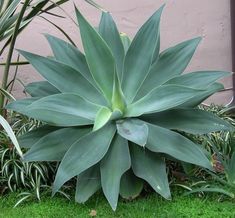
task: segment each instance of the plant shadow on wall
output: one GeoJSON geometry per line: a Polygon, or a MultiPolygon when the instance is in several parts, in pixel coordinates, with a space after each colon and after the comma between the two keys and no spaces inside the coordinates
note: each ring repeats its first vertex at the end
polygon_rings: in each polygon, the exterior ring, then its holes
{"type": "Polygon", "coordinates": [[[127,199],[135,198],[141,193],[144,183],[148,183],[154,190],[166,199],[171,199],[168,178],[166,170],[166,160],[190,163],[213,171],[212,157],[203,147],[184,136],[184,132],[198,135],[223,130],[233,131],[233,126],[211,113],[197,108],[200,103],[219,90],[223,89],[223,85],[215,81],[231,74],[227,72],[215,71],[208,71],[192,72],[185,75],[181,75],[191,59],[200,41],[200,37],[183,42],[160,53],[160,39],[159,26],[163,7],[161,7],[141,27],[131,42],[125,34],[120,34],[110,14],[103,12],[98,31],[94,29],[76,7],[76,12],[85,54],[69,43],[50,35],[45,35],[54,54],[53,58],[44,57],[24,51],[19,51],[46,80],[29,84],[25,89],[32,97],[16,101],[7,105],[7,109],[15,111],[32,118],[42,121],[44,125],[19,137],[20,146],[30,148],[24,156],[24,161],[60,161],[53,187],[54,194],[70,179],[77,177],[75,198],[77,202],[85,202],[97,191],[102,188],[104,194],[114,211],[116,210],[119,195],[127,199]]]}

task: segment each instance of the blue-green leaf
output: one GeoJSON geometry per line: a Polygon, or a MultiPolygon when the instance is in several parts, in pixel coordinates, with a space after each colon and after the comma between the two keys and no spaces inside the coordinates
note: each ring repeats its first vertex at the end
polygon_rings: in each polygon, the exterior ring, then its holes
{"type": "Polygon", "coordinates": [[[143,116],[142,119],[150,123],[166,128],[171,129],[178,130],[194,134],[206,134],[212,132],[225,130],[223,131],[233,131],[234,129],[232,125],[213,114],[209,112],[197,109],[187,109],[183,108],[185,109],[176,109],[162,112],[143,116]]]}
{"type": "Polygon", "coordinates": [[[130,147],[131,154],[132,168],[135,175],[143,179],[149,183],[155,191],[167,199],[171,199],[170,189],[169,188],[169,184],[166,171],[166,167],[165,162],[162,157],[148,150],[135,145],[136,144],[132,144],[130,147]]]}
{"type": "Polygon", "coordinates": [[[57,192],[64,183],[73,177],[80,174],[86,170],[100,161],[104,157],[108,150],[116,130],[115,125],[109,124],[99,130],[94,132],[89,133],[73,144],[65,155],[61,162],[57,172],[53,187],[53,193],[57,192]]]}
{"type": "Polygon", "coordinates": [[[52,125],[59,126],[75,126],[92,124],[94,121],[96,113],[100,110],[100,106],[94,104],[84,99],[77,95],[69,93],[63,93],[61,94],[53,95],[42,98],[34,102],[28,106],[24,108],[24,109],[21,113],[28,116],[48,123],[52,125]]]}
{"type": "Polygon", "coordinates": [[[103,107],[97,112],[94,125],[93,130],[94,131],[95,131],[103,127],[110,119],[112,115],[112,112],[107,108],[105,107],[103,107]]]}
{"type": "Polygon", "coordinates": [[[124,63],[122,82],[123,91],[125,96],[128,103],[131,103],[135,97],[141,85],[147,76],[149,72],[152,62],[156,46],[158,41],[159,35],[159,28],[161,13],[162,15],[163,6],[153,14],[140,29],[134,38],[127,52],[124,63]]]}
{"type": "Polygon", "coordinates": [[[63,128],[56,131],[54,131],[41,138],[40,140],[36,142],[24,156],[24,160],[27,161],[61,161],[64,155],[71,146],[74,143],[80,138],[86,134],[90,131],[91,131],[91,128],[63,128]]]}
{"type": "Polygon", "coordinates": [[[120,188],[120,194],[122,197],[123,198],[130,200],[131,200],[139,196],[139,195],[143,189],[143,180],[135,176],[132,170],[131,169],[124,173],[121,179],[120,188]]]}
{"type": "Polygon", "coordinates": [[[230,76],[231,74],[230,72],[216,71],[197,71],[199,72],[195,72],[189,73],[175,77],[165,83],[168,84],[173,84],[185,86],[193,88],[204,88],[210,85],[211,85],[219,79],[223,78],[224,77],[230,76]]]}
{"type": "Polygon", "coordinates": [[[190,99],[183,104],[179,106],[182,108],[191,107],[195,107],[202,103],[205,100],[212,95],[219,91],[224,89],[224,86],[221,84],[219,83],[215,83],[211,85],[204,91],[203,91],[194,97],[195,98],[190,99]]]}
{"type": "Polygon", "coordinates": [[[128,117],[135,117],[139,116],[143,114],[146,114],[158,112],[170,109],[180,105],[191,99],[200,93],[202,93],[202,91],[182,86],[172,85],[165,85],[157,88],[153,90],[143,98],[132,104],[127,106],[127,108],[125,116],[128,117]]]}
{"type": "Polygon", "coordinates": [[[144,147],[146,145],[148,137],[148,126],[143,122],[137,119],[124,119],[126,120],[121,120],[116,122],[118,134],[124,138],[139,145],[144,147]]]}
{"type": "Polygon", "coordinates": [[[60,93],[61,92],[47,81],[40,81],[38,82],[34,82],[30,83],[25,87],[25,91],[33,97],[43,97],[51,95],[60,93]]]}
{"type": "Polygon", "coordinates": [[[54,131],[58,130],[58,127],[51,126],[45,125],[43,126],[28,132],[18,138],[19,143],[21,147],[26,148],[30,148],[36,143],[43,137],[50,133],[54,132],[54,131]]]}
{"type": "Polygon", "coordinates": [[[116,210],[118,199],[119,194],[120,182],[122,175],[130,168],[131,164],[131,163],[128,144],[127,140],[126,140],[118,135],[117,134],[114,138],[109,150],[103,159],[102,159],[100,167],[101,171],[101,182],[103,191],[113,210],[116,210]]]}
{"type": "Polygon", "coordinates": [[[99,32],[102,37],[105,41],[111,50],[116,62],[116,67],[119,79],[123,78],[122,77],[122,72],[124,60],[125,53],[124,49],[120,36],[119,32],[115,23],[113,20],[112,16],[108,13],[103,12],[102,15],[99,27],[99,32]]]}
{"type": "Polygon", "coordinates": [[[83,77],[81,73],[77,71],[73,68],[67,65],[57,61],[34,54],[24,51],[19,51],[33,66],[44,78],[61,92],[63,93],[67,92],[71,93],[75,93],[86,99],[90,100],[92,102],[99,104],[105,104],[105,101],[102,96],[99,92],[87,79],[83,77]]]}
{"type": "Polygon", "coordinates": [[[191,141],[180,134],[164,128],[157,126],[149,124],[148,123],[149,131],[149,135],[147,144],[147,148],[152,151],[154,152],[163,153],[167,154],[179,160],[197,165],[201,166],[208,169],[212,170],[212,164],[208,159],[205,153],[206,153],[202,148],[195,144],[191,141]]]}
{"type": "Polygon", "coordinates": [[[125,54],[126,54],[130,46],[131,42],[130,38],[126,35],[128,34],[126,34],[122,32],[123,33],[120,33],[121,40],[124,48],[125,54]]]}
{"type": "Polygon", "coordinates": [[[86,59],[83,53],[79,51],[80,50],[69,43],[63,40],[48,34],[45,35],[49,43],[54,55],[56,60],[60,62],[64,63],[73,68],[82,74],[84,78],[85,78],[92,84],[96,87],[96,84],[93,79],[86,61],[86,59]]]}
{"type": "Polygon", "coordinates": [[[181,74],[185,69],[189,63],[201,39],[202,38],[194,38],[196,39],[189,40],[179,44],[166,50],[161,53],[157,61],[152,65],[149,73],[142,85],[135,99],[136,100],[140,99],[152,90],[157,87],[163,84],[172,78],[176,76],[181,74]]]}
{"type": "Polygon", "coordinates": [[[75,200],[80,203],[84,203],[85,202],[97,191],[101,188],[100,172],[100,168],[99,164],[97,164],[93,166],[86,170],[78,176],[77,177],[77,183],[76,187],[75,200]]]}
{"type": "Polygon", "coordinates": [[[108,101],[111,102],[113,89],[113,84],[115,72],[115,62],[111,51],[105,42],[92,26],[91,26],[76,8],[76,13],[80,29],[80,32],[86,57],[87,62],[91,73],[98,86],[108,101]]]}
{"type": "Polygon", "coordinates": [[[39,97],[35,97],[31,98],[28,98],[22,99],[15,101],[14,101],[10,103],[5,106],[6,109],[15,111],[19,113],[23,113],[26,107],[33,103],[34,102],[40,99],[39,97]]]}

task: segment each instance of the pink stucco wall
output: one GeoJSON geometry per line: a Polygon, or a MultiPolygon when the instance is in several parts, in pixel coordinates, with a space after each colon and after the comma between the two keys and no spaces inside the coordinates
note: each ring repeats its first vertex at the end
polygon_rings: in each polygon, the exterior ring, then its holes
{"type": "MultiPolygon", "coordinates": [[[[116,1],[104,0],[97,0],[95,1],[111,12],[120,30],[126,33],[132,37],[143,22],[157,9],[164,3],[167,3],[162,17],[161,30],[161,50],[174,45],[182,41],[199,36],[204,37],[191,63],[186,72],[208,69],[212,69],[231,71],[231,54],[230,9],[229,0],[138,0],[120,0],[116,1]]],[[[17,42],[17,48],[27,50],[44,55],[52,55],[48,47],[47,43],[42,34],[43,33],[48,33],[64,37],[49,24],[42,19],[37,18],[21,36],[17,42]]],[[[73,0],[63,6],[67,13],[74,18],[74,14],[73,1],[79,7],[81,11],[94,25],[97,25],[101,13],[82,0],[73,0]]],[[[69,18],[65,19],[60,19],[47,16],[66,30],[78,45],[81,46],[78,30],[73,22],[69,18]]],[[[19,77],[26,83],[41,78],[28,66],[26,67],[21,67],[19,71],[19,77]]],[[[216,96],[213,100],[218,103],[228,103],[232,95],[232,92],[225,92],[216,96]]],[[[16,97],[22,96],[21,91],[22,89],[18,84],[14,90],[16,97]]],[[[223,81],[226,87],[231,87],[231,77],[223,81]]],[[[56,11],[62,15],[65,13],[58,9],[56,11]]]]}

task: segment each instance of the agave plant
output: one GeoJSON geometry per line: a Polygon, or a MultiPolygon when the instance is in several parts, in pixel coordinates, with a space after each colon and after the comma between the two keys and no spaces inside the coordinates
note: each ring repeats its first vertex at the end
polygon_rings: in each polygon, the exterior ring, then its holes
{"type": "Polygon", "coordinates": [[[16,101],[8,105],[7,108],[44,122],[43,126],[24,135],[20,139],[20,145],[30,149],[24,156],[25,161],[60,161],[53,187],[54,194],[71,178],[77,177],[75,200],[79,202],[84,202],[98,190],[102,189],[113,210],[116,210],[119,194],[125,198],[131,199],[139,195],[142,191],[144,182],[148,183],[155,191],[167,199],[171,198],[166,169],[165,159],[169,158],[179,161],[191,163],[212,170],[212,164],[209,156],[203,148],[183,136],[179,132],[185,132],[195,134],[202,134],[220,130],[231,130],[233,127],[213,114],[196,108],[204,99],[224,87],[215,80],[229,75],[229,72],[207,71],[194,72],[181,76],[191,58],[201,38],[197,38],[186,41],[164,51],[159,54],[160,40],[159,27],[160,19],[163,8],[162,6],[141,27],[132,41],[128,40],[127,36],[120,34],[110,14],[103,12],[98,31],[92,27],[77,8],[76,12],[85,55],[71,44],[50,35],[46,36],[54,54],[53,58],[44,57],[24,51],[19,51],[46,80],[29,84],[25,89],[32,97],[16,101]]]}

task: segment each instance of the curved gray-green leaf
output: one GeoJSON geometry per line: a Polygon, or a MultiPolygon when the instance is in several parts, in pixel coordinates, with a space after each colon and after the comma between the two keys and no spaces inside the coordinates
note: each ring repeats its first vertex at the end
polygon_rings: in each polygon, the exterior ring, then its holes
{"type": "Polygon", "coordinates": [[[130,46],[131,42],[130,38],[128,37],[129,36],[124,33],[120,33],[121,40],[124,48],[125,54],[126,54],[130,46]]]}
{"type": "Polygon", "coordinates": [[[123,174],[130,168],[131,164],[131,163],[128,144],[127,140],[116,134],[105,157],[102,160],[100,165],[101,175],[101,182],[103,191],[113,210],[116,210],[118,200],[120,185],[120,181],[123,174]]]}
{"type": "Polygon", "coordinates": [[[26,148],[30,148],[43,137],[50,133],[54,132],[54,131],[58,130],[58,127],[51,126],[45,125],[43,126],[28,132],[25,134],[18,137],[18,141],[21,147],[26,148]]]}
{"type": "Polygon", "coordinates": [[[166,84],[173,84],[185,86],[193,88],[204,88],[210,85],[211,85],[219,79],[232,75],[231,74],[230,72],[216,71],[197,71],[199,72],[195,72],[189,73],[175,77],[172,79],[166,82],[166,84]]]}
{"type": "Polygon", "coordinates": [[[91,131],[91,128],[63,128],[48,134],[40,139],[40,140],[36,142],[24,156],[24,160],[27,161],[61,161],[61,160],[67,151],[71,146],[74,143],[79,139],[86,134],[91,131]]]}
{"type": "Polygon", "coordinates": [[[115,125],[109,124],[99,130],[94,132],[89,133],[73,144],[67,152],[61,162],[57,172],[53,187],[53,193],[57,192],[63,184],[69,180],[73,177],[80,174],[86,170],[100,161],[104,157],[108,150],[116,130],[115,125]]]}
{"type": "Polygon", "coordinates": [[[77,183],[76,187],[75,200],[80,203],[84,203],[85,202],[96,192],[101,188],[100,173],[100,168],[99,164],[97,164],[95,165],[84,171],[84,172],[77,176],[77,183]]]}
{"type": "Polygon", "coordinates": [[[99,26],[99,32],[102,37],[105,41],[111,50],[113,55],[115,59],[117,71],[119,79],[123,78],[122,77],[122,72],[124,60],[125,53],[124,49],[120,36],[119,32],[115,23],[110,13],[103,12],[99,26]]]}
{"type": "Polygon", "coordinates": [[[115,72],[115,61],[111,51],[105,42],[92,26],[90,25],[78,10],[76,7],[76,11],[77,19],[79,24],[80,32],[86,57],[87,62],[91,73],[98,86],[105,96],[108,101],[111,102],[113,89],[113,83],[115,72]]]}
{"type": "Polygon", "coordinates": [[[153,90],[143,98],[132,104],[127,106],[127,108],[125,116],[128,117],[135,117],[139,116],[143,114],[146,114],[158,112],[170,109],[180,105],[191,99],[196,96],[203,92],[200,90],[194,89],[182,86],[172,85],[165,85],[157,88],[153,90]]]}
{"type": "Polygon", "coordinates": [[[32,98],[28,98],[22,99],[15,101],[14,101],[10,103],[5,106],[6,109],[15,111],[19,113],[23,113],[26,107],[30,105],[34,102],[35,102],[41,98],[37,97],[34,97],[32,98]]]}
{"type": "Polygon", "coordinates": [[[101,93],[85,78],[84,78],[82,74],[71,67],[67,65],[49,58],[44,57],[24,51],[19,51],[32,65],[46,80],[58,89],[61,93],[75,93],[95,103],[104,105],[106,102],[101,93]]]}
{"type": "Polygon", "coordinates": [[[146,145],[148,137],[148,126],[143,122],[137,119],[127,119],[123,120],[120,120],[116,122],[118,134],[124,138],[139,145],[143,147],[146,145]]]}
{"type": "Polygon", "coordinates": [[[224,89],[224,86],[222,84],[218,83],[213,83],[215,84],[210,85],[206,90],[200,93],[193,98],[187,101],[183,104],[178,107],[182,108],[186,108],[189,107],[193,108],[199,105],[205,100],[209,97],[216,93],[217,92],[224,89]]]}
{"type": "Polygon", "coordinates": [[[171,199],[171,195],[169,187],[169,184],[166,171],[166,167],[165,162],[161,156],[151,152],[147,149],[142,148],[132,143],[130,147],[131,155],[132,168],[135,175],[143,179],[149,183],[155,191],[161,195],[168,200],[171,199]]]}
{"type": "Polygon", "coordinates": [[[25,91],[33,97],[43,97],[51,95],[60,93],[61,92],[47,81],[40,81],[38,82],[34,82],[30,83],[25,87],[25,91]]]}
{"type": "Polygon", "coordinates": [[[143,189],[143,180],[135,176],[132,170],[131,169],[124,173],[121,179],[120,186],[120,194],[122,197],[123,198],[130,200],[134,199],[139,196],[143,189]]]}
{"type": "Polygon", "coordinates": [[[225,130],[223,131],[233,131],[234,127],[227,122],[221,119],[215,115],[209,112],[197,109],[173,109],[175,110],[171,110],[153,114],[145,115],[141,118],[144,120],[150,123],[169,129],[179,130],[190,133],[195,134],[206,134],[212,132],[225,130]]]}
{"type": "Polygon", "coordinates": [[[206,151],[202,149],[202,148],[180,134],[170,130],[154,125],[152,125],[148,123],[149,131],[149,135],[147,145],[146,147],[150,150],[154,152],[163,153],[167,154],[179,160],[197,165],[201,166],[208,169],[213,170],[212,168],[212,164],[208,159],[206,155],[206,151]]]}
{"type": "Polygon", "coordinates": [[[94,124],[93,131],[95,131],[103,127],[110,119],[112,115],[112,113],[109,109],[105,107],[101,107],[99,111],[97,112],[94,124]]]}
{"type": "Polygon", "coordinates": [[[87,64],[86,59],[83,53],[79,51],[80,50],[67,42],[54,36],[47,34],[45,34],[46,37],[49,43],[54,55],[56,60],[60,62],[64,63],[71,67],[72,67],[79,72],[92,84],[96,87],[96,84],[90,72],[89,68],[87,64]]]}
{"type": "Polygon", "coordinates": [[[152,65],[149,73],[144,82],[139,90],[135,100],[137,100],[141,98],[147,94],[149,92],[155,88],[163,84],[169,80],[170,79],[182,73],[188,65],[201,39],[202,38],[194,38],[196,39],[189,40],[181,43],[162,52],[159,57],[157,62],[156,62],[152,65]]]}
{"type": "Polygon", "coordinates": [[[122,82],[123,92],[125,96],[128,103],[131,103],[135,97],[141,85],[147,76],[149,72],[152,62],[156,46],[158,42],[159,36],[159,29],[160,19],[162,12],[164,6],[163,6],[158,10],[145,22],[136,35],[132,41],[130,46],[125,57],[124,64],[122,82]]]}
{"type": "Polygon", "coordinates": [[[28,116],[48,123],[52,125],[61,126],[73,126],[86,125],[94,123],[95,115],[100,110],[100,106],[94,104],[84,99],[77,95],[69,93],[63,93],[42,98],[26,107],[24,109],[21,113],[28,116]]]}

